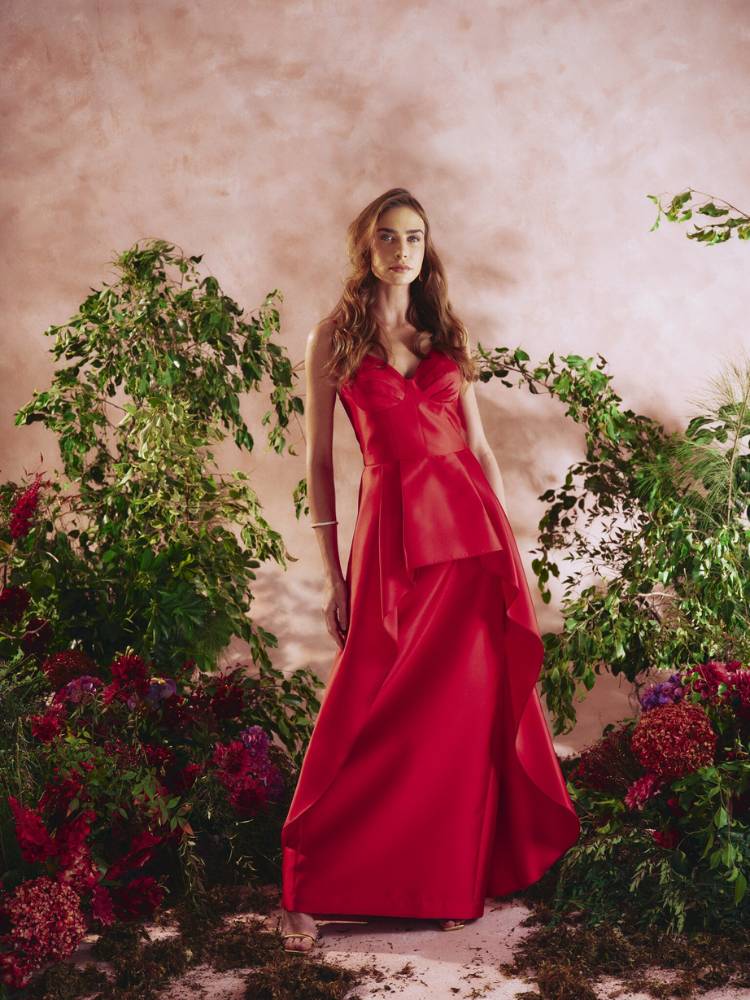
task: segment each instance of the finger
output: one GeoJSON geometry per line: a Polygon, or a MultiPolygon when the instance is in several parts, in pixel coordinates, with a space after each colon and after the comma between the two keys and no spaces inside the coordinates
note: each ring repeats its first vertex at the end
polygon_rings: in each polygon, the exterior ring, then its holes
{"type": "Polygon", "coordinates": [[[331,610],[325,612],[327,630],[331,636],[336,641],[339,646],[343,645],[335,616],[335,610],[331,610]]]}

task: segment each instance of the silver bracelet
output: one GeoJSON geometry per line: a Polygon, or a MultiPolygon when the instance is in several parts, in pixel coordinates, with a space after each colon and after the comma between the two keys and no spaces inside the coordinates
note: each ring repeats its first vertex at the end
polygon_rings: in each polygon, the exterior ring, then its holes
{"type": "Polygon", "coordinates": [[[316,522],[312,524],[311,523],[311,527],[316,527],[320,525],[333,524],[339,523],[337,519],[333,519],[335,520],[331,520],[316,522]]]}

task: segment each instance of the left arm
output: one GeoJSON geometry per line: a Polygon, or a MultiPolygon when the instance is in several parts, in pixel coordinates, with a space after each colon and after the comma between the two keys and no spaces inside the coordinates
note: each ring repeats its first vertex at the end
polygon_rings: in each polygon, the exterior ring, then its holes
{"type": "Polygon", "coordinates": [[[468,442],[469,446],[483,467],[486,477],[507,514],[507,509],[503,479],[497,461],[487,441],[478,407],[473,382],[464,383],[461,392],[461,401],[466,424],[468,442]]]}

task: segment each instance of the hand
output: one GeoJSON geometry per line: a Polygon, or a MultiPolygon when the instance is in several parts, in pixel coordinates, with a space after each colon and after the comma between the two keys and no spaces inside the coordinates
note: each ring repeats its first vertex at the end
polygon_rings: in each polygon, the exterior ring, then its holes
{"type": "Polygon", "coordinates": [[[327,630],[341,648],[343,648],[348,627],[348,595],[345,581],[342,576],[327,580],[325,602],[322,609],[324,614],[327,630]]]}

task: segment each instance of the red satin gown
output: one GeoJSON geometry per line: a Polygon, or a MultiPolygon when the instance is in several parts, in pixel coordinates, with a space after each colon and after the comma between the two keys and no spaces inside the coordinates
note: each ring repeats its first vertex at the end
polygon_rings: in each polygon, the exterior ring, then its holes
{"type": "Polygon", "coordinates": [[[338,391],[364,455],[357,514],[345,577],[349,598],[349,626],[344,646],[336,654],[282,833],[282,906],[320,916],[375,915],[427,918],[475,918],[483,914],[485,898],[512,893],[536,881],[579,837],[580,825],[566,788],[535,686],[541,669],[543,647],[518,550],[505,514],[467,440],[460,395],[461,372],[455,361],[434,347],[410,378],[368,353],[354,377],[338,391]]]}

